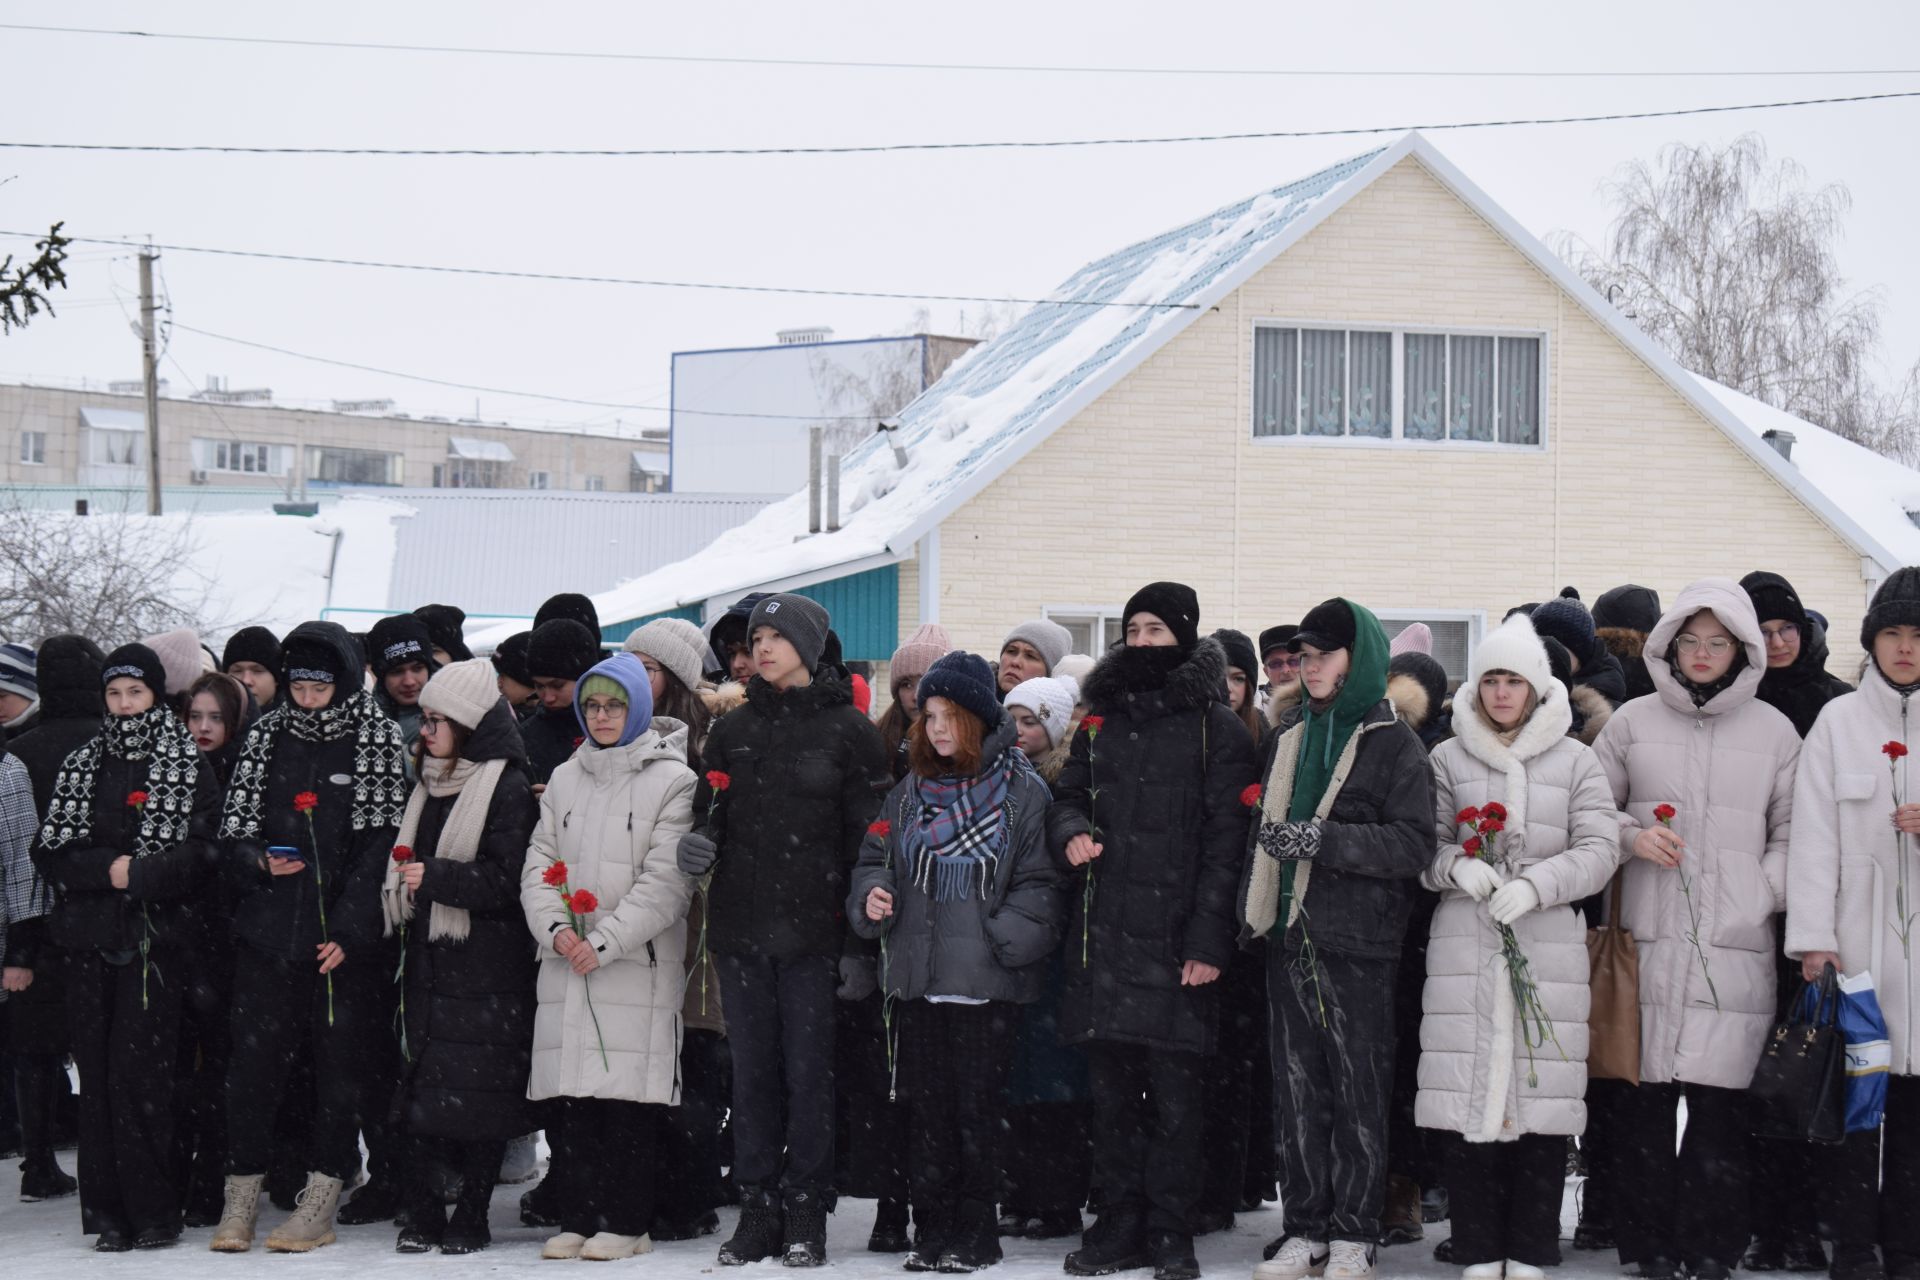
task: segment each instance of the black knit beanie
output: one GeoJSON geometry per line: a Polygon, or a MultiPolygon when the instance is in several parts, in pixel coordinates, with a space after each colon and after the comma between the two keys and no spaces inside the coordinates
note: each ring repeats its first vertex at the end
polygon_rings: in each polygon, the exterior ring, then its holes
{"type": "Polygon", "coordinates": [[[1903,566],[1886,579],[1876,591],[1862,624],[1860,639],[1861,647],[1871,654],[1875,636],[1884,628],[1901,625],[1920,626],[1920,568],[1903,566]]]}
{"type": "Polygon", "coordinates": [[[1220,642],[1226,653],[1229,666],[1238,669],[1245,675],[1250,688],[1257,688],[1262,675],[1258,656],[1255,652],[1253,642],[1243,633],[1235,629],[1223,628],[1212,633],[1212,637],[1220,642]]]}
{"type": "Polygon", "coordinates": [[[547,622],[560,619],[569,619],[576,622],[588,630],[598,643],[602,630],[596,609],[589,597],[576,593],[560,593],[551,597],[542,604],[536,613],[532,629],[536,631],[547,622]]]}
{"type": "Polygon", "coordinates": [[[413,615],[425,623],[434,647],[446,652],[453,661],[468,661],[473,655],[464,640],[463,628],[466,617],[464,611],[455,606],[442,604],[428,604],[413,610],[413,615]]]}
{"type": "Polygon", "coordinates": [[[234,664],[242,661],[255,663],[271,673],[279,672],[281,659],[281,645],[271,631],[261,626],[250,626],[235,632],[226,643],[220,661],[221,672],[229,671],[234,664]]]}
{"type": "Polygon", "coordinates": [[[288,686],[295,681],[308,681],[328,683],[353,689],[359,687],[361,674],[357,671],[340,671],[341,655],[336,647],[305,637],[290,637],[282,652],[282,664],[276,670],[277,677],[288,686]]]}
{"type": "Polygon", "coordinates": [[[101,687],[103,691],[115,678],[130,677],[140,680],[153,694],[156,702],[165,702],[168,695],[164,665],[153,650],[142,644],[133,643],[120,646],[109,654],[101,671],[101,687]]]}
{"type": "Polygon", "coordinates": [[[576,681],[601,660],[601,651],[595,635],[579,622],[562,616],[533,629],[528,642],[526,667],[532,677],[576,681]]]}
{"type": "Polygon", "coordinates": [[[367,633],[367,649],[375,675],[382,678],[395,668],[412,663],[422,663],[432,672],[440,667],[433,655],[433,641],[425,623],[409,613],[381,618],[367,633]]]}
{"type": "Polygon", "coordinates": [[[497,674],[531,687],[533,679],[529,666],[529,643],[533,634],[529,631],[512,634],[497,647],[491,659],[497,674]]]}
{"type": "Polygon", "coordinates": [[[1196,592],[1190,587],[1176,582],[1162,581],[1151,583],[1135,592],[1125,605],[1121,619],[1123,632],[1128,620],[1138,613],[1150,614],[1160,619],[1174,635],[1181,650],[1190,650],[1197,644],[1200,613],[1196,592]]]}

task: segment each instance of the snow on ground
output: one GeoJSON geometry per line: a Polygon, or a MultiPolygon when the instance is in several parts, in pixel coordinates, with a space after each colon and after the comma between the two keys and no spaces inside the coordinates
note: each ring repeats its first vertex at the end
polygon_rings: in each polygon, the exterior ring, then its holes
{"type": "MultiPolygon", "coordinates": [[[[396,1255],[391,1224],[338,1228],[339,1242],[308,1255],[216,1255],[206,1250],[212,1228],[187,1231],[180,1246],[168,1251],[99,1255],[79,1233],[79,1207],[74,1199],[34,1204],[0,1198],[0,1252],[8,1280],[119,1276],[141,1280],[204,1280],[212,1275],[297,1276],[304,1280],[400,1280],[404,1277],[489,1275],[553,1280],[563,1264],[541,1261],[538,1248],[551,1232],[520,1226],[516,1206],[525,1185],[498,1188],[492,1205],[493,1248],[476,1256],[396,1255]]],[[[736,1210],[721,1211],[721,1234],[694,1241],[663,1244],[654,1253],[616,1264],[567,1263],[598,1275],[645,1275],[667,1280],[723,1275],[759,1280],[796,1276],[776,1261],[724,1272],[714,1261],[718,1245],[731,1230],[736,1210]]],[[[872,1201],[843,1199],[829,1226],[829,1273],[847,1280],[893,1280],[904,1275],[899,1256],[867,1254],[864,1244],[875,1213],[872,1201]]],[[[1279,1208],[1270,1204],[1260,1212],[1240,1215],[1234,1230],[1199,1239],[1196,1253],[1206,1276],[1247,1279],[1264,1243],[1281,1232],[1279,1208]]],[[[984,1273],[994,1280],[1059,1280],[1063,1257],[1077,1242],[1005,1240],[1006,1261],[984,1273]]],[[[1454,1280],[1461,1269],[1433,1261],[1432,1248],[1448,1234],[1445,1223],[1427,1226],[1427,1241],[1380,1250],[1380,1276],[1454,1280]]],[[[1572,1252],[1573,1195],[1571,1182],[1563,1210],[1563,1265],[1551,1273],[1559,1280],[1619,1280],[1615,1255],[1572,1252]]],[[[260,1238],[284,1215],[268,1206],[263,1214],[260,1238]]],[[[72,1172],[71,1151],[61,1161],[72,1172]]],[[[1149,1271],[1125,1273],[1146,1280],[1149,1271]]]]}

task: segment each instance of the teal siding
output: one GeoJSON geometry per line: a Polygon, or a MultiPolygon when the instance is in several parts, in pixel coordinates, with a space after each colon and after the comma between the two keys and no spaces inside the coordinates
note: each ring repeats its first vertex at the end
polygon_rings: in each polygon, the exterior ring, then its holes
{"type": "Polygon", "coordinates": [[[702,625],[702,607],[698,605],[688,605],[673,610],[657,613],[626,621],[602,624],[601,641],[608,644],[620,644],[631,634],[647,623],[661,618],[678,618],[692,622],[697,626],[702,625]]]}
{"type": "MultiPolygon", "coordinates": [[[[887,566],[797,589],[794,593],[817,601],[830,613],[834,630],[841,638],[844,657],[850,660],[888,661],[898,644],[898,565],[887,566]]],[[[617,645],[644,624],[658,618],[677,617],[702,625],[702,606],[690,605],[621,622],[602,622],[602,642],[617,645]]]]}

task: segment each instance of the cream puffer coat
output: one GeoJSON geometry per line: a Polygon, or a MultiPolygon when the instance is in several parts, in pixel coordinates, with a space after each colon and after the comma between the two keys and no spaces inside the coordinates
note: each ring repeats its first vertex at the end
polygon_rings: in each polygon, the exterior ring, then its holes
{"type": "Polygon", "coordinates": [[[1894,764],[1882,749],[1895,740],[1920,752],[1920,705],[1894,689],[1871,664],[1858,690],[1826,704],[1804,744],[1797,784],[1787,880],[1786,953],[1796,959],[1810,952],[1836,952],[1847,975],[1870,971],[1889,1031],[1890,1069],[1895,1074],[1920,1075],[1912,1003],[1916,995],[1913,947],[1920,947],[1920,921],[1916,921],[1911,947],[1902,944],[1898,906],[1903,890],[1909,903],[1920,898],[1920,839],[1896,832],[1891,823],[1896,793],[1902,803],[1920,799],[1913,753],[1894,764]]]}
{"type": "Polygon", "coordinates": [[[1620,707],[1594,745],[1622,813],[1623,915],[1640,951],[1641,1079],[1646,1083],[1685,1082],[1732,1089],[1747,1088],[1777,1010],[1774,915],[1785,908],[1787,855],[1800,739],[1787,717],[1754,697],[1765,670],[1764,643],[1750,598],[1733,580],[1705,579],[1687,587],[1648,637],[1644,656],[1657,692],[1620,707]],[[1708,609],[1745,648],[1747,665],[1728,686],[1698,708],[1665,657],[1687,620],[1708,609]],[[1678,870],[1632,856],[1634,843],[1663,802],[1677,809],[1671,825],[1685,845],[1678,870]],[[1682,888],[1682,871],[1691,885],[1691,903],[1682,888]]]}
{"type": "Polygon", "coordinates": [[[1605,774],[1592,750],[1567,735],[1572,717],[1566,690],[1555,683],[1509,746],[1483,719],[1473,690],[1463,690],[1454,703],[1454,738],[1433,751],[1439,852],[1422,882],[1443,894],[1431,925],[1421,1027],[1416,1124],[1463,1134],[1470,1142],[1507,1141],[1529,1134],[1578,1135],[1584,1131],[1589,1001],[1585,925],[1571,904],[1605,886],[1617,868],[1619,819],[1605,774]],[[1504,961],[1500,933],[1487,908],[1454,885],[1450,871],[1469,832],[1454,820],[1461,810],[1494,801],[1506,806],[1507,830],[1496,838],[1495,853],[1507,859],[1503,874],[1525,878],[1539,894],[1540,907],[1512,924],[1552,1026],[1552,1036],[1529,1050],[1504,961]]]}
{"type": "Polygon", "coordinates": [[[555,770],[541,799],[540,816],[523,869],[520,898],[541,956],[529,1098],[587,1097],[672,1105],[679,1103],[679,1061],[690,882],[676,867],[676,843],[692,826],[696,779],[687,762],[686,726],[664,716],[626,747],[581,750],[555,770]],[[570,889],[592,891],[600,906],[588,917],[586,941],[599,952],[600,967],[583,978],[552,948],[552,937],[569,922],[560,894],[542,878],[555,859],[565,861],[570,889]]]}

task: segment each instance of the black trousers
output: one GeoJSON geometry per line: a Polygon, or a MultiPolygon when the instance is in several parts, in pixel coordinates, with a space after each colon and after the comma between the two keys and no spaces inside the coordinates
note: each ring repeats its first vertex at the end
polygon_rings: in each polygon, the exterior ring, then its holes
{"type": "Polygon", "coordinates": [[[655,1171],[660,1152],[659,1133],[666,1107],[624,1101],[566,1097],[554,1099],[547,1140],[560,1158],[554,1162],[555,1176],[563,1182],[555,1199],[564,1231],[590,1236],[602,1232],[635,1237],[648,1232],[655,1208],[655,1171]]]}
{"type": "Polygon", "coordinates": [[[1145,1213],[1146,1228],[1191,1235],[1191,1219],[1202,1190],[1204,1171],[1205,1058],[1200,1054],[1096,1040],[1086,1044],[1093,1104],[1092,1181],[1100,1198],[1101,1215],[1145,1213]]]}
{"type": "Polygon", "coordinates": [[[924,1213],[936,1206],[951,1209],[972,1202],[990,1212],[999,1190],[999,1145],[1003,1129],[1018,1013],[1017,1007],[1003,1002],[971,1005],[916,1000],[900,1005],[900,1073],[909,1107],[909,1172],[912,1202],[924,1213]]]}
{"type": "Polygon", "coordinates": [[[737,955],[715,956],[720,978],[733,1066],[733,1177],[743,1191],[805,1190],[823,1194],[830,1192],[834,1166],[834,1042],[837,959],[828,955],[782,959],[737,955]]]}
{"type": "Polygon", "coordinates": [[[408,1172],[402,1189],[411,1227],[438,1239],[443,1235],[448,1214],[434,1175],[436,1168],[443,1168],[460,1176],[460,1188],[457,1212],[461,1218],[484,1224],[507,1144],[500,1140],[467,1141],[447,1138],[406,1135],[402,1163],[408,1172]]]}
{"type": "Polygon", "coordinates": [[[1318,1241],[1342,1240],[1371,1243],[1379,1238],[1387,1168],[1387,1134],[1395,1052],[1394,999],[1396,961],[1365,959],[1321,951],[1310,966],[1299,951],[1275,946],[1270,956],[1269,991],[1272,1005],[1281,1199],[1286,1233],[1318,1241]]]}
{"type": "Polygon", "coordinates": [[[1438,1186],[1444,1179],[1446,1169],[1430,1150],[1426,1132],[1416,1124],[1416,1106],[1427,945],[1436,895],[1421,892],[1398,965],[1393,1000],[1396,1032],[1392,1086],[1388,1116],[1388,1173],[1407,1179],[1424,1189],[1438,1186]]]}
{"type": "Polygon", "coordinates": [[[1881,1246],[1887,1269],[1920,1267],[1920,1076],[1891,1076],[1883,1126],[1879,1132],[1852,1133],[1839,1145],[1816,1147],[1817,1186],[1821,1187],[1821,1215],[1829,1227],[1836,1250],[1881,1246]]]}
{"type": "Polygon", "coordinates": [[[1750,1124],[1751,1109],[1745,1091],[1690,1084],[1642,1084],[1633,1090],[1627,1106],[1627,1137],[1616,1154],[1615,1231],[1621,1263],[1641,1263],[1660,1258],[1686,1264],[1690,1270],[1706,1262],[1736,1267],[1747,1245],[1750,1124]],[[1676,1155],[1677,1105],[1684,1095],[1689,1110],[1684,1138],[1676,1155]]]}
{"type": "Polygon", "coordinates": [[[1004,1207],[1028,1216],[1078,1210],[1087,1203],[1090,1178],[1090,1105],[1084,1102],[1047,1102],[1009,1106],[1001,1152],[1004,1207]]]}
{"type": "Polygon", "coordinates": [[[1565,1185],[1566,1140],[1562,1135],[1526,1135],[1510,1142],[1475,1143],[1462,1140],[1449,1144],[1446,1183],[1450,1191],[1453,1262],[1463,1266],[1511,1259],[1541,1268],[1562,1262],[1558,1241],[1561,1207],[1565,1185]]]}
{"type": "Polygon", "coordinates": [[[125,964],[110,964],[99,952],[77,952],[69,956],[67,995],[73,1053],[81,1081],[79,1172],[83,1233],[114,1231],[131,1234],[150,1229],[178,1229],[181,1221],[180,1189],[173,1173],[173,1067],[180,1024],[185,962],[175,949],[157,945],[150,954],[143,1000],[143,965],[137,954],[125,964]]]}
{"type": "Polygon", "coordinates": [[[226,1082],[231,1053],[231,1013],[233,957],[230,947],[198,948],[185,997],[177,1067],[175,1105],[176,1119],[175,1166],[186,1204],[209,1208],[219,1206],[227,1163],[226,1082]]]}
{"type": "Polygon", "coordinates": [[[720,1129],[727,1105],[727,1048],[724,1036],[716,1032],[689,1027],[682,1033],[680,1105],[666,1109],[661,1132],[661,1165],[667,1176],[660,1182],[655,1210],[657,1220],[677,1227],[692,1222],[726,1201],[719,1147],[720,1129]]]}
{"type": "Polygon", "coordinates": [[[350,1181],[359,1167],[358,1135],[363,1113],[385,1112],[392,1088],[375,1104],[377,1064],[368,1059],[366,1045],[379,1040],[381,1009],[377,991],[368,990],[390,974],[347,974],[352,960],[334,971],[331,1026],[326,982],[311,959],[292,960],[243,949],[237,957],[232,1012],[232,1048],[227,1080],[228,1172],[238,1175],[265,1174],[274,1160],[274,1125],[296,1054],[309,1045],[317,1093],[306,1169],[350,1181]]]}
{"type": "Polygon", "coordinates": [[[897,1058],[904,1005],[894,1005],[892,1033],[887,1029],[882,996],[875,994],[857,1001],[836,1002],[835,1062],[836,1156],[835,1187],[840,1195],[903,1203],[909,1200],[909,1112],[904,1095],[899,1094],[888,1052],[888,1034],[893,1036],[897,1058]]]}
{"type": "Polygon", "coordinates": [[[1220,979],[1218,1040],[1215,1053],[1206,1059],[1203,1141],[1205,1156],[1205,1181],[1197,1209],[1210,1214],[1233,1214],[1245,1191],[1255,1126],[1253,1081],[1260,1047],[1269,1037],[1264,957],[1237,951],[1220,979]]]}
{"type": "Polygon", "coordinates": [[[1580,1147],[1586,1161],[1587,1175],[1580,1189],[1580,1224],[1612,1230],[1618,1217],[1615,1160],[1621,1141],[1625,1138],[1635,1086],[1622,1081],[1609,1079],[1589,1079],[1587,1087],[1587,1126],[1580,1139],[1580,1147]]]}

